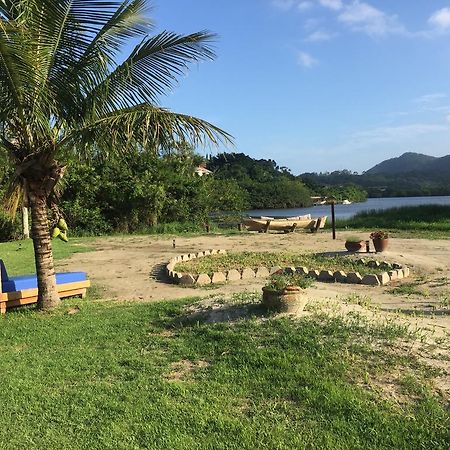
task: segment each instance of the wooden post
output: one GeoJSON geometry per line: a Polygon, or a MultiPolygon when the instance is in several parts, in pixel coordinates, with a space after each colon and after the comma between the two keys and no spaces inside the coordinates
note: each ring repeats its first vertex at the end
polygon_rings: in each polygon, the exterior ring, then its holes
{"type": "Polygon", "coordinates": [[[240,231],[241,233],[242,229],[242,223],[238,223],[237,227],[238,225],[238,231],[240,231]]]}
{"type": "Polygon", "coordinates": [[[22,208],[22,219],[23,231],[23,235],[24,239],[29,239],[30,237],[29,227],[28,212],[28,208],[24,206],[22,208]]]}
{"type": "Polygon", "coordinates": [[[332,200],[331,205],[331,209],[332,227],[332,232],[333,240],[337,239],[336,238],[336,232],[335,213],[335,202],[336,201],[332,200]]]}

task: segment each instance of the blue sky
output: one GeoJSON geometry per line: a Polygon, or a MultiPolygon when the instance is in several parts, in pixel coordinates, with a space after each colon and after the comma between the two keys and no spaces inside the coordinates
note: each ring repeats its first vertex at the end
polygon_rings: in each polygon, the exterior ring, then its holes
{"type": "Polygon", "coordinates": [[[387,158],[398,156],[409,150],[437,156],[450,155],[450,0],[171,0],[155,0],[152,16],[159,30],[164,29],[185,33],[208,29],[220,35],[215,46],[218,57],[215,62],[205,62],[193,67],[172,94],[161,99],[161,104],[174,110],[198,116],[217,124],[235,137],[234,151],[246,153],[256,158],[274,159],[297,174],[307,171],[327,171],[346,168],[360,172],[387,158]]]}

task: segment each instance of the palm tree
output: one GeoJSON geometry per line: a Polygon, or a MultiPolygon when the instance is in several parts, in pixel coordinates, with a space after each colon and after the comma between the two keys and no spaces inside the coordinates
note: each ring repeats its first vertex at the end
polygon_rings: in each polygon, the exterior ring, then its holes
{"type": "Polygon", "coordinates": [[[194,145],[230,141],[230,136],[210,123],[194,117],[172,112],[157,105],[160,96],[173,87],[178,77],[186,72],[188,63],[215,58],[210,44],[215,36],[205,31],[187,35],[180,35],[165,31],[151,37],[152,24],[148,18],[149,7],[146,0],[0,0],[0,150],[7,153],[16,170],[16,178],[24,190],[31,210],[32,229],[39,294],[38,307],[46,310],[58,305],[48,218],[48,204],[53,195],[55,186],[63,177],[66,161],[71,158],[107,157],[111,154],[119,155],[125,152],[163,151],[173,147],[175,142],[194,145]],[[137,44],[130,55],[123,60],[123,50],[129,42],[137,44]]]}

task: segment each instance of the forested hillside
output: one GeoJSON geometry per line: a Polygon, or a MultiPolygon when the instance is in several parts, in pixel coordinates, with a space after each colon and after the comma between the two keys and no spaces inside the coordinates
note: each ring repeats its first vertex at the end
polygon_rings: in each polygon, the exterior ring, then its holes
{"type": "Polygon", "coordinates": [[[336,185],[352,183],[366,190],[370,197],[422,196],[441,195],[450,195],[450,155],[439,158],[415,153],[406,153],[399,157],[387,160],[380,163],[362,174],[358,174],[347,170],[322,173],[305,173],[301,175],[306,183],[325,185],[336,185]]]}

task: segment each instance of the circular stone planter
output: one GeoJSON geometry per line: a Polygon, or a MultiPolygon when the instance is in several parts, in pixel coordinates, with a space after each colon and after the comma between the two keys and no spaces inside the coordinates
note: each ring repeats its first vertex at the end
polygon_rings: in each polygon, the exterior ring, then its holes
{"type": "Polygon", "coordinates": [[[360,240],[362,241],[357,242],[353,241],[346,241],[345,244],[345,248],[350,252],[357,252],[362,249],[364,245],[364,241],[360,240]]]}
{"type": "Polygon", "coordinates": [[[289,286],[282,290],[275,290],[264,287],[262,288],[263,292],[262,304],[270,310],[278,312],[296,313],[303,310],[307,302],[307,298],[302,295],[303,289],[297,286],[289,286]]]}
{"type": "Polygon", "coordinates": [[[372,239],[375,250],[377,253],[385,251],[387,249],[389,241],[389,239],[372,239]]]}

